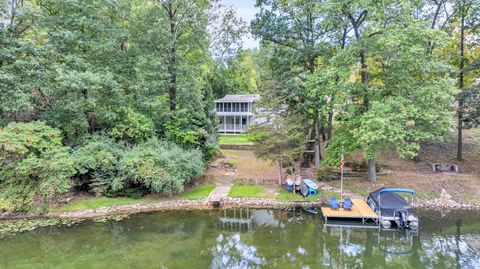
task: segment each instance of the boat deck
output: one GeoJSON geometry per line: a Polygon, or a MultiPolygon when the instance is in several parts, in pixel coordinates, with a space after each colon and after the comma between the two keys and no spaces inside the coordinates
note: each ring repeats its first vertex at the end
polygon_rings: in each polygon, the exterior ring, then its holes
{"type": "Polygon", "coordinates": [[[332,209],[329,207],[321,207],[322,214],[326,224],[329,219],[338,219],[361,220],[363,224],[369,220],[377,222],[378,218],[377,214],[373,211],[363,199],[351,199],[353,203],[352,210],[346,210],[342,208],[336,209],[332,209]]]}

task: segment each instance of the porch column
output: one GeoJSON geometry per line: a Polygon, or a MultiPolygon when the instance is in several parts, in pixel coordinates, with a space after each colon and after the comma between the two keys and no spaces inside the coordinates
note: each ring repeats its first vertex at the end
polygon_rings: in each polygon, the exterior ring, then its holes
{"type": "Polygon", "coordinates": [[[224,128],[224,132],[226,135],[226,115],[224,115],[224,121],[223,119],[224,128]]]}
{"type": "Polygon", "coordinates": [[[233,124],[233,128],[235,134],[236,131],[236,116],[234,115],[233,124]]]}

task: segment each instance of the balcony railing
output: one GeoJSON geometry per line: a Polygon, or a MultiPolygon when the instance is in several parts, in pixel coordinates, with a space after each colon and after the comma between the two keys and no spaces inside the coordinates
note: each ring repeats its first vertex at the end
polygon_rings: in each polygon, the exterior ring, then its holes
{"type": "Polygon", "coordinates": [[[247,127],[247,125],[245,124],[220,124],[219,127],[219,131],[246,131],[247,127]]]}

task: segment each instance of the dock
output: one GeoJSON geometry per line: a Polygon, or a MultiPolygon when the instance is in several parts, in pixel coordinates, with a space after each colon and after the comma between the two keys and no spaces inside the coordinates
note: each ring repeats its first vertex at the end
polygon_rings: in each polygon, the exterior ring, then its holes
{"type": "Polygon", "coordinates": [[[372,220],[377,223],[378,222],[378,218],[377,214],[373,211],[363,199],[357,199],[353,198],[355,199],[351,199],[353,203],[351,210],[346,210],[342,208],[336,209],[332,209],[329,207],[321,207],[322,214],[325,222],[327,224],[329,219],[344,220],[357,220],[363,222],[361,223],[366,223],[367,221],[372,220]]]}

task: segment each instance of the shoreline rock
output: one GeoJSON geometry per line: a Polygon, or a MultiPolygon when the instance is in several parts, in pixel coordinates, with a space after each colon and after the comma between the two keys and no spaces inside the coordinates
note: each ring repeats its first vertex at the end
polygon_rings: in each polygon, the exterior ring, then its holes
{"type": "MultiPolygon", "coordinates": [[[[110,207],[101,207],[97,209],[84,210],[68,212],[63,212],[47,215],[19,214],[15,214],[0,216],[0,220],[33,219],[59,218],[60,219],[93,219],[101,217],[116,215],[127,215],[141,213],[170,210],[210,210],[217,209],[246,208],[285,209],[289,208],[314,205],[321,206],[321,201],[290,201],[282,202],[274,199],[260,198],[234,198],[228,197],[219,200],[219,207],[214,205],[214,201],[207,198],[199,200],[177,200],[161,201],[157,203],[149,204],[142,204],[122,205],[110,207]]],[[[471,203],[469,204],[462,204],[451,200],[441,199],[436,199],[432,200],[416,200],[413,204],[415,208],[424,209],[472,210],[476,210],[480,209],[480,205],[471,203]]]]}

